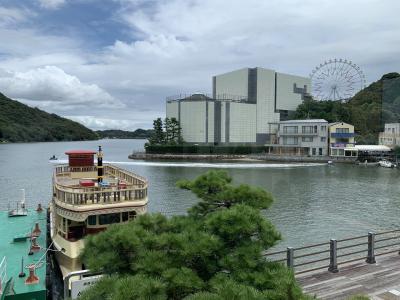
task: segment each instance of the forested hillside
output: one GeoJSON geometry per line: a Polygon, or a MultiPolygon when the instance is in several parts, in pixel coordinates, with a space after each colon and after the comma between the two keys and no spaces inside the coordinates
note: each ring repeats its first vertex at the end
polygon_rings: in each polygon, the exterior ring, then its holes
{"type": "Polygon", "coordinates": [[[17,101],[8,98],[0,93],[0,141],[7,142],[28,142],[51,141],[93,140],[98,138],[96,133],[82,125],[69,119],[63,118],[55,114],[50,114],[37,108],[32,108],[17,101]]]}
{"type": "Polygon", "coordinates": [[[139,128],[134,131],[114,130],[100,130],[96,131],[96,132],[100,138],[107,138],[126,139],[148,139],[151,135],[153,131],[154,130],[148,129],[149,130],[141,129],[139,128]]]}
{"type": "Polygon", "coordinates": [[[357,135],[356,139],[358,144],[376,144],[378,140],[378,133],[383,130],[385,123],[394,122],[399,122],[400,118],[400,74],[395,73],[384,74],[381,79],[371,84],[359,92],[351,99],[345,103],[334,101],[321,101],[307,100],[297,108],[293,118],[297,119],[310,118],[323,118],[330,122],[343,121],[354,125],[357,135]]]}

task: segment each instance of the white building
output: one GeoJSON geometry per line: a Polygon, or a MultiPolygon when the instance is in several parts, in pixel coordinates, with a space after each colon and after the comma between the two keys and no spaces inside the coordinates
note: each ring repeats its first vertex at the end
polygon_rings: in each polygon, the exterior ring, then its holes
{"type": "Polygon", "coordinates": [[[268,152],[273,154],[286,155],[311,156],[328,156],[328,122],[323,119],[307,119],[305,120],[291,120],[278,122],[278,125],[276,133],[276,140],[274,144],[268,144],[268,152]]]}
{"type": "Polygon", "coordinates": [[[379,135],[379,144],[381,145],[385,145],[391,147],[400,146],[400,123],[386,123],[385,126],[384,132],[380,132],[379,135]]]}
{"type": "Polygon", "coordinates": [[[213,94],[209,96],[198,94],[168,98],[166,112],[168,118],[175,118],[180,121],[183,137],[186,142],[199,143],[251,143],[264,144],[270,141],[271,130],[270,123],[275,123],[288,118],[290,111],[294,111],[308,93],[311,85],[309,78],[289,75],[262,68],[245,68],[213,77],[213,94]]]}

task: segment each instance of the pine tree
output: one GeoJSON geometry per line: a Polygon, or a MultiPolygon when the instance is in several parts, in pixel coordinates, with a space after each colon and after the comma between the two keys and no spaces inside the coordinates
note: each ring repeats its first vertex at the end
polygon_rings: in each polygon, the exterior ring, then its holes
{"type": "Polygon", "coordinates": [[[199,203],[189,210],[189,215],[166,217],[160,214],[141,215],[126,225],[113,225],[106,231],[88,238],[82,255],[83,262],[93,271],[101,271],[106,274],[101,281],[86,291],[81,298],[86,300],[99,299],[237,299],[299,300],[309,298],[303,295],[294,278],[293,272],[281,264],[268,262],[261,253],[278,242],[280,235],[273,226],[261,213],[261,209],[267,209],[272,203],[272,196],[264,190],[246,185],[235,186],[231,184],[232,178],[222,171],[210,171],[192,181],[179,181],[178,186],[192,191],[199,199],[199,203]]]}

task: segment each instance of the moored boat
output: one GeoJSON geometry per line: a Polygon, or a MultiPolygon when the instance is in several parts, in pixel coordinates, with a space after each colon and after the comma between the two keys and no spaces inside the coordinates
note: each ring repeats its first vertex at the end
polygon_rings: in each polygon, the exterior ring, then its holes
{"type": "Polygon", "coordinates": [[[378,162],[379,166],[387,168],[395,168],[396,166],[397,165],[387,160],[382,160],[378,162]]]}
{"type": "Polygon", "coordinates": [[[79,256],[84,246],[84,240],[86,236],[102,231],[112,224],[119,223],[125,223],[146,212],[148,199],[147,194],[147,188],[148,184],[146,179],[130,172],[109,164],[103,164],[103,153],[100,146],[98,152],[83,150],[66,151],[68,158],[68,164],[55,166],[53,177],[53,194],[50,206],[50,233],[53,245],[56,249],[55,255],[64,278],[72,272],[86,269],[80,260],[79,256]],[[97,153],[97,165],[94,164],[94,157],[97,153]]]}

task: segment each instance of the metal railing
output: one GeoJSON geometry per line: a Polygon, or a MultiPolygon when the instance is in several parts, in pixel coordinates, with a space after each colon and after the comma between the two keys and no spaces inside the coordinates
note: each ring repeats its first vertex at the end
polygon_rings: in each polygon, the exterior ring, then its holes
{"type": "Polygon", "coordinates": [[[265,257],[270,261],[284,263],[290,268],[294,270],[295,274],[300,274],[324,269],[328,269],[329,272],[335,273],[339,271],[339,266],[341,265],[363,260],[367,263],[372,264],[376,262],[376,257],[394,253],[400,253],[400,229],[376,233],[370,232],[366,235],[357,236],[338,240],[332,238],[330,241],[296,248],[289,247],[285,250],[265,253],[265,257]]]}
{"type": "Polygon", "coordinates": [[[74,169],[73,172],[89,172],[97,170],[96,166],[90,167],[85,167],[75,170],[77,167],[61,166],[56,167],[53,185],[53,195],[56,201],[76,206],[77,205],[104,204],[108,204],[116,202],[142,200],[146,199],[148,193],[147,189],[148,185],[147,179],[143,177],[117,167],[112,165],[105,165],[104,168],[106,174],[114,176],[114,177],[124,181],[126,185],[122,186],[117,183],[102,187],[85,187],[81,186],[77,187],[73,187],[61,184],[56,178],[60,176],[69,176],[70,172],[74,169]]]}

